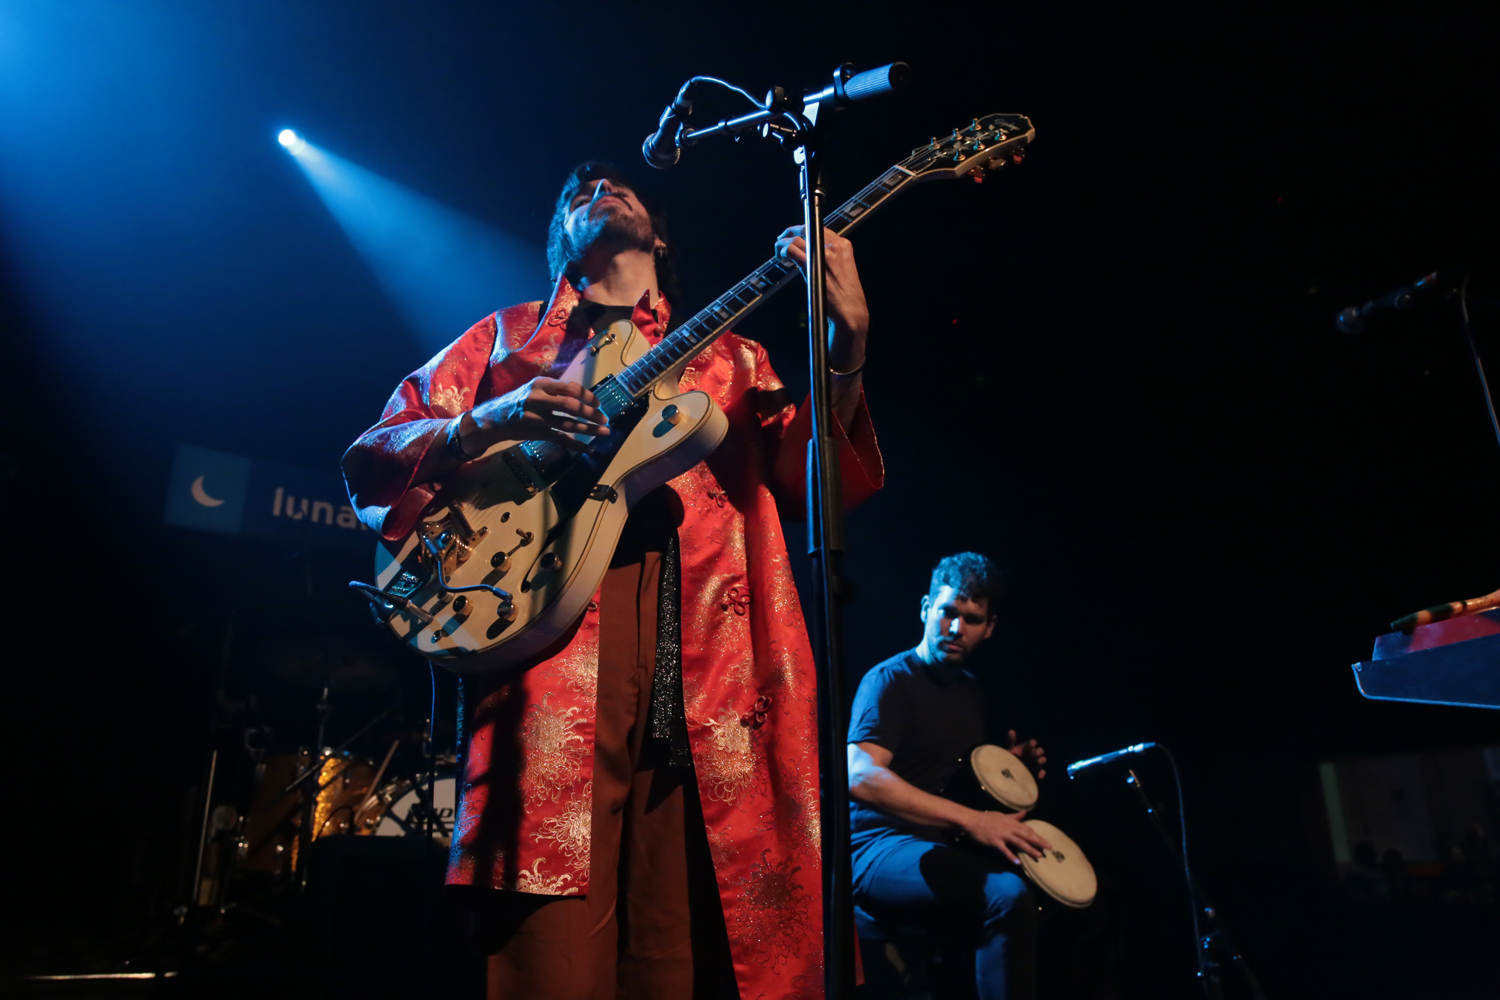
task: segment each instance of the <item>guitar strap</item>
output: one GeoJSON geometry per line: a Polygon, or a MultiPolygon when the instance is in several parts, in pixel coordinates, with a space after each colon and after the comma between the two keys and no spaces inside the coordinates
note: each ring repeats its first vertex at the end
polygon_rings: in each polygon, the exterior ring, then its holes
{"type": "Polygon", "coordinates": [[[687,731],[683,701],[682,680],[680,607],[680,566],[678,536],[675,528],[667,531],[657,601],[657,634],[653,685],[648,712],[646,735],[656,744],[657,753],[664,753],[666,767],[691,769],[693,765],[687,731]]]}

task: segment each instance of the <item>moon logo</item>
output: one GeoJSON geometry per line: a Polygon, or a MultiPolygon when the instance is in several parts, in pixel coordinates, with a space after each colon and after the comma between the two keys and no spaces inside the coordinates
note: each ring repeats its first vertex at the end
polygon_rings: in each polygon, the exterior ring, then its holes
{"type": "Polygon", "coordinates": [[[194,500],[202,506],[211,508],[222,505],[226,500],[213,498],[204,489],[204,476],[200,475],[191,483],[191,493],[194,500]]]}

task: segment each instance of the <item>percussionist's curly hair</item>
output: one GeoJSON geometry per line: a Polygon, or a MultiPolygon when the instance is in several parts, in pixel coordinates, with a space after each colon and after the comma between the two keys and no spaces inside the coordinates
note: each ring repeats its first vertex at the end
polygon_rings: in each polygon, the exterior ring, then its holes
{"type": "Polygon", "coordinates": [[[984,555],[972,552],[963,552],[943,558],[931,574],[928,598],[935,598],[939,590],[945,586],[952,587],[959,598],[977,602],[984,601],[988,613],[993,615],[1004,592],[1004,581],[1001,571],[993,561],[984,555]]]}
{"type": "Polygon", "coordinates": [[[569,271],[577,259],[577,253],[564,228],[573,198],[589,181],[606,179],[629,187],[647,210],[655,235],[666,245],[656,253],[656,267],[659,290],[673,306],[675,320],[682,305],[675,264],[675,250],[663,218],[624,173],[609,163],[590,161],[578,165],[569,174],[558,197],[548,229],[547,254],[550,275],[554,279],[569,271]]]}

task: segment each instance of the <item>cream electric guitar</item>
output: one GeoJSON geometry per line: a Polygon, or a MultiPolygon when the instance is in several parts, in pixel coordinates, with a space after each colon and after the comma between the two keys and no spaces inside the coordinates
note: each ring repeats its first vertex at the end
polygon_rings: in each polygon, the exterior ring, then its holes
{"type": "MultiPolygon", "coordinates": [[[[653,346],[626,320],[594,336],[560,378],[590,386],[609,419],[612,434],[596,441],[594,454],[574,454],[550,442],[503,442],[448,475],[417,528],[398,544],[382,542],[376,551],[376,583],[351,585],[369,599],[378,619],[419,653],[461,674],[480,673],[522,664],[559,639],[578,620],[603,579],[630,509],[645,495],[704,460],[726,436],[727,418],[704,391],[679,392],[678,378],[687,364],[726,330],[794,278],[796,265],[773,258],[653,346]]],[[[972,176],[975,180],[1009,162],[1018,162],[1035,131],[1025,116],[996,113],[919,148],[825,218],[827,228],[845,234],[896,193],[924,181],[972,176]]]]}

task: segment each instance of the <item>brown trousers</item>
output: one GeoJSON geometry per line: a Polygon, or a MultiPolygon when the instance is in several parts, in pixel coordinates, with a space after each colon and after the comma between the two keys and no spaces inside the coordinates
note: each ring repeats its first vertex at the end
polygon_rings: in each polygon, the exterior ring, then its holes
{"type": "Polygon", "coordinates": [[[600,598],[600,645],[588,897],[543,897],[506,893],[485,909],[480,930],[488,952],[488,997],[492,1000],[681,1000],[738,996],[723,917],[692,771],[654,766],[656,743],[644,738],[654,670],[661,553],[646,552],[641,560],[609,569],[600,598]]]}

